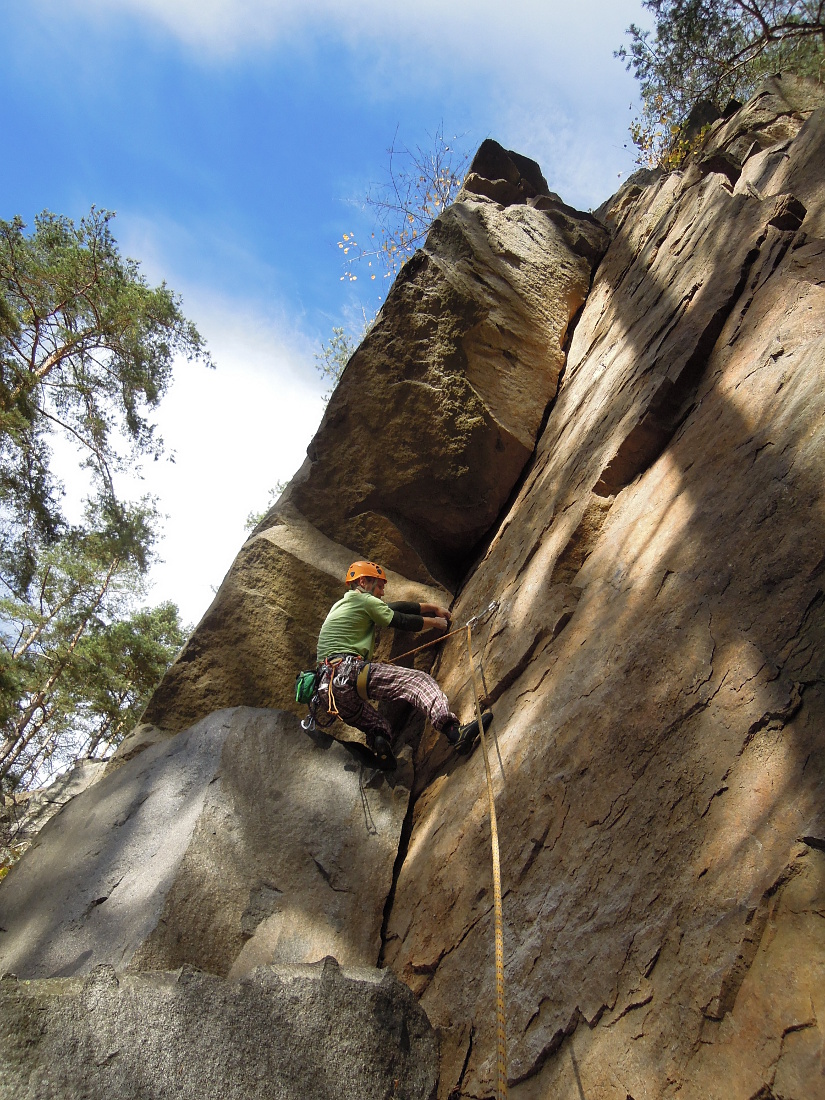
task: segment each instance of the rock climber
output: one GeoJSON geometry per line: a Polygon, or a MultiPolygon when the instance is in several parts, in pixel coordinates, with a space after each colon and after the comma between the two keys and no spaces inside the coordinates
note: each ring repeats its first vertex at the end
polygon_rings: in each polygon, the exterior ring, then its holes
{"type": "MultiPolygon", "coordinates": [[[[458,753],[468,754],[478,738],[478,720],[461,725],[436,681],[424,671],[372,660],[377,625],[413,632],[429,629],[447,630],[452,619],[449,610],[434,604],[383,601],[387,575],[381,566],[371,561],[357,561],[350,566],[345,577],[346,593],[330,610],[320,630],[317,652],[318,672],[317,707],[365,733],[368,747],[381,767],[391,768],[395,766],[390,725],[367,700],[404,700],[426,716],[438,732],[442,733],[458,753]]],[[[489,711],[481,716],[485,731],[493,718],[489,711]]]]}

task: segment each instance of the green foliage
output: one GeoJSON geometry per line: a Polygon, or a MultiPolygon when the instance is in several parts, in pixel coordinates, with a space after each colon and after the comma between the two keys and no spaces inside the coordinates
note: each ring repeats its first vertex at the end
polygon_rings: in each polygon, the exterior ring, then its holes
{"type": "Polygon", "coordinates": [[[94,756],[119,743],[122,738],[138,721],[151,693],[185,641],[186,632],[181,623],[177,606],[168,601],[151,608],[144,607],[131,612],[128,617],[109,622],[95,618],[89,631],[81,640],[67,686],[76,704],[74,728],[84,730],[86,742],[81,748],[82,755],[94,756]]]}
{"type": "Polygon", "coordinates": [[[39,774],[117,744],[140,713],[150,693],[183,642],[184,634],[174,605],[135,610],[135,603],[144,595],[143,578],[149,564],[156,514],[150,501],[105,513],[99,504],[88,506],[84,524],[65,530],[59,538],[40,548],[32,581],[25,595],[7,588],[0,601],[0,735],[0,777],[6,787],[24,786],[39,774]]]}
{"type": "Polygon", "coordinates": [[[440,125],[427,148],[417,146],[413,149],[397,145],[397,132],[389,151],[388,179],[384,184],[372,186],[363,203],[373,214],[375,223],[369,245],[365,248],[357,242],[353,233],[345,233],[338,245],[346,258],[342,280],[357,281],[357,266],[364,263],[371,282],[381,274],[386,279],[394,278],[403,264],[423,242],[432,222],[455,198],[461,187],[469,156],[446,142],[440,125]]]}
{"type": "Polygon", "coordinates": [[[694,105],[706,99],[722,110],[731,99],[745,100],[768,74],[781,70],[822,80],[825,70],[825,5],[819,0],[643,0],[644,7],[653,13],[656,25],[653,33],[632,24],[628,31],[631,45],[616,52],[640,82],[644,109],[630,131],[640,151],[640,163],[656,162],[672,168],[695,143],[695,135],[688,135],[684,124],[694,105]]]}
{"type": "Polygon", "coordinates": [[[117,743],[136,718],[184,637],[175,606],[168,603],[152,609],[141,607],[159,519],[153,500],[125,504],[115,492],[115,475],[144,457],[157,458],[163,450],[150,416],[169,385],[174,357],[179,353],[211,364],[200,335],[182,313],[179,300],[165,285],[150,288],[135,262],[122,257],[109,228],[113,214],[94,209],[76,225],[69,219],[44,211],[29,234],[20,218],[0,222],[0,789],[22,788],[82,755],[98,755],[117,743]],[[53,450],[67,440],[79,451],[87,498],[82,522],[70,525],[63,514],[64,485],[56,470],[53,450]]]}
{"type": "Polygon", "coordinates": [[[34,544],[52,542],[60,532],[62,486],[52,467],[52,441],[59,433],[78,446],[95,491],[114,500],[113,473],[142,456],[158,457],[163,447],[148,416],[168,387],[175,353],[210,361],[200,335],[181,312],[179,299],[164,285],[151,289],[134,261],[122,258],[109,227],[113,214],[93,208],[77,227],[71,219],[46,212],[37,217],[31,235],[20,218],[0,222],[0,568],[6,581],[22,594],[35,574],[34,544]]]}
{"type": "Polygon", "coordinates": [[[644,103],[642,115],[632,122],[630,128],[631,137],[637,148],[636,162],[640,167],[653,168],[659,167],[668,172],[673,171],[681,167],[689,156],[701,147],[710,127],[706,125],[693,130],[685,123],[675,124],[663,105],[661,96],[656,95],[644,103]]]}
{"type": "MultiPolygon", "coordinates": [[[[316,368],[323,379],[329,383],[329,389],[323,398],[326,403],[337,385],[349,360],[353,355],[360,340],[354,340],[345,331],[344,327],[333,327],[332,336],[328,344],[321,343],[321,353],[315,353],[316,368]]],[[[365,325],[365,333],[368,326],[365,325]]]]}
{"type": "Polygon", "coordinates": [[[277,480],[273,488],[269,490],[267,503],[263,510],[258,512],[250,511],[245,522],[244,527],[246,531],[253,531],[263,519],[283,492],[287,484],[285,481],[277,480]]]}

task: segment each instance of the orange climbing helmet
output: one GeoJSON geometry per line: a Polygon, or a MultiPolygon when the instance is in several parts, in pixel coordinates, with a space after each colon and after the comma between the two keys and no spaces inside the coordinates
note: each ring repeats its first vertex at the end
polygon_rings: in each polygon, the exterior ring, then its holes
{"type": "Polygon", "coordinates": [[[377,578],[386,581],[386,574],[381,566],[371,561],[356,561],[348,568],[345,578],[345,583],[348,584],[357,580],[363,577],[368,577],[377,578]]]}

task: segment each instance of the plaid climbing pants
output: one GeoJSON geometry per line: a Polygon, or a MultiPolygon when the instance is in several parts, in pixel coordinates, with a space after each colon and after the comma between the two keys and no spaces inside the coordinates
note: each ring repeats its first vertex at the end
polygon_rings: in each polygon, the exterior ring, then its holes
{"type": "MultiPolygon", "coordinates": [[[[457,722],[456,716],[451,712],[447,698],[433,678],[423,671],[377,662],[370,664],[367,692],[371,700],[395,700],[409,703],[426,716],[440,733],[446,725],[457,722]]],[[[365,733],[370,743],[376,734],[391,740],[392,731],[388,721],[358,695],[356,685],[357,678],[365,662],[359,656],[345,656],[334,669],[322,665],[318,687],[319,711],[329,713],[329,678],[332,673],[332,693],[335,707],[343,721],[365,733]]]]}

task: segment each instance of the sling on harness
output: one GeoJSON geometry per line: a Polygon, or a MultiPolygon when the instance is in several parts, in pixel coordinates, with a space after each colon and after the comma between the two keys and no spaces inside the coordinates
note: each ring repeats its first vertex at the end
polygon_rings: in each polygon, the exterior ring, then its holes
{"type": "Polygon", "coordinates": [[[357,677],[356,686],[357,693],[364,702],[369,702],[368,691],[368,681],[370,669],[370,662],[365,662],[357,677]]]}

